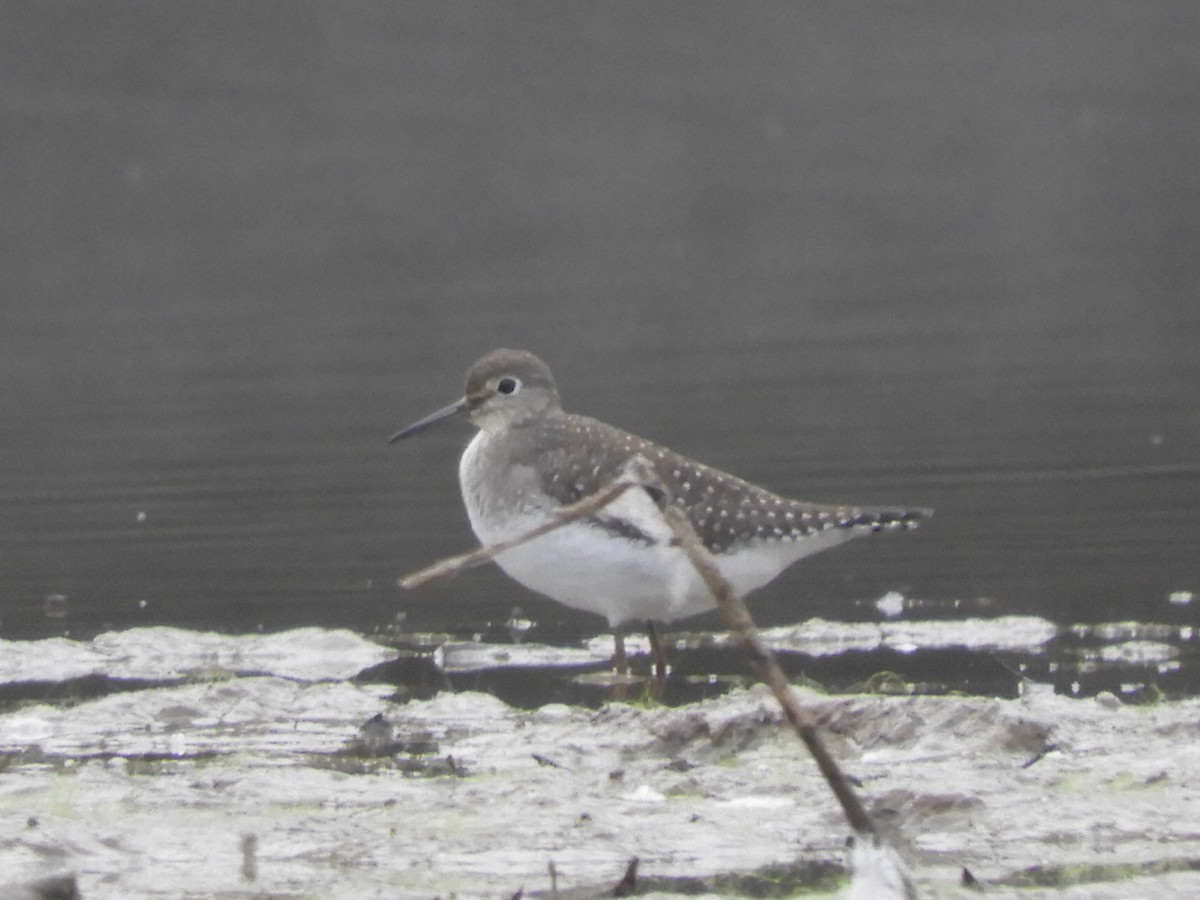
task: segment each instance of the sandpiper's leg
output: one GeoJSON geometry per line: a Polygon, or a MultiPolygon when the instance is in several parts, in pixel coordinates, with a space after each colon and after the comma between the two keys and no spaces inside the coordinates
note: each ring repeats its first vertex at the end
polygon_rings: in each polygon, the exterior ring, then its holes
{"type": "Polygon", "coordinates": [[[621,676],[628,676],[630,672],[626,652],[623,628],[619,626],[613,629],[614,645],[614,651],[612,659],[613,668],[616,673],[621,676]]]}
{"type": "Polygon", "coordinates": [[[660,631],[657,624],[654,620],[647,620],[646,627],[651,649],[652,666],[655,682],[660,693],[666,681],[667,675],[667,660],[660,631]]]}

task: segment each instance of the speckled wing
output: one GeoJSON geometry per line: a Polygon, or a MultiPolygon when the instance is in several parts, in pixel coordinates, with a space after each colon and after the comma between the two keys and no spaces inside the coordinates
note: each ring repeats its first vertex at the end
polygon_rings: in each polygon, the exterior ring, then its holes
{"type": "MultiPolygon", "coordinates": [[[[804,540],[832,528],[872,531],[915,527],[929,512],[921,509],[886,509],[816,504],[786,499],[741,479],[691,460],[666,448],[585,416],[563,414],[545,418],[525,427],[532,429],[519,444],[527,449],[528,458],[512,460],[533,466],[543,491],[560,503],[572,503],[613,483],[630,459],[638,454],[650,463],[673,503],[684,510],[707,548],[717,554],[760,542],[804,540]]],[[[632,540],[652,543],[652,538],[633,523],[600,513],[594,519],[595,524],[632,540]]]]}

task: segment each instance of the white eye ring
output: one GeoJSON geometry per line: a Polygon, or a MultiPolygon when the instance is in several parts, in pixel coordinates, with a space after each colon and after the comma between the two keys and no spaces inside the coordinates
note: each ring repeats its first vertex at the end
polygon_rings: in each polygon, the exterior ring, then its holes
{"type": "Polygon", "coordinates": [[[496,391],[501,394],[510,395],[517,392],[521,386],[520,380],[514,377],[506,376],[499,379],[496,384],[496,391]]]}

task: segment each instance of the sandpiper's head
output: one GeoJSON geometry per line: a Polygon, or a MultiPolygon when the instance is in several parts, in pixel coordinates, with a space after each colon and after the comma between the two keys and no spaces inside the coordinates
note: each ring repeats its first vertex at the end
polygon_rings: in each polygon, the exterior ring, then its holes
{"type": "Polygon", "coordinates": [[[468,369],[464,396],[459,400],[419,420],[396,433],[390,440],[394,442],[420,432],[449,419],[464,416],[482,430],[495,430],[528,421],[561,409],[553,377],[547,365],[540,359],[527,351],[498,349],[479,359],[468,369]]]}

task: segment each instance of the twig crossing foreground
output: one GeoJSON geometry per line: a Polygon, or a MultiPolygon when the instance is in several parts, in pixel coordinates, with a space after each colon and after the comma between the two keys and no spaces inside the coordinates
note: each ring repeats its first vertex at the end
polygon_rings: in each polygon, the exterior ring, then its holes
{"type": "Polygon", "coordinates": [[[514,538],[444,560],[400,580],[399,585],[409,590],[483,564],[509,549],[534,540],[554,530],[602,510],[631,488],[646,490],[674,536],[674,542],[685,555],[710,590],[727,627],[781,707],[788,721],[809,751],[838,802],[859,843],[882,851],[871,856],[886,859],[895,870],[888,879],[895,887],[892,897],[915,900],[916,890],[841,769],[822,740],[815,718],[801,703],[769,648],[762,640],[746,606],[722,575],[711,553],[706,549],[686,515],[666,499],[666,492],[646,460],[635,456],[620,477],[604,488],[556,511],[549,521],[514,538]]]}

